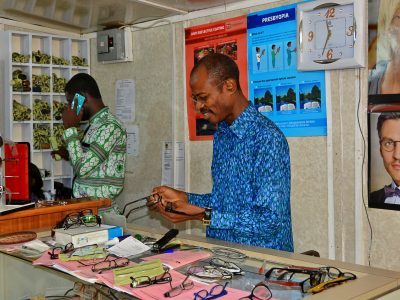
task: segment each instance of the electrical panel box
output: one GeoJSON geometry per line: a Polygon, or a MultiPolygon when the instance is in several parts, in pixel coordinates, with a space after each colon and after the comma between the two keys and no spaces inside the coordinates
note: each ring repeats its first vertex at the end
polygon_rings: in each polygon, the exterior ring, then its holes
{"type": "Polygon", "coordinates": [[[99,62],[109,63],[133,61],[132,44],[132,34],[129,28],[125,28],[121,29],[116,28],[97,32],[97,57],[99,62]]]}

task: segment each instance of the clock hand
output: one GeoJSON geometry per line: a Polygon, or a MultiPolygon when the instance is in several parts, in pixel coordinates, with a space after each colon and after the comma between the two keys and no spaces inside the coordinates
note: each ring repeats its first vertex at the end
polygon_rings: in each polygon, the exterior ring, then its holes
{"type": "Polygon", "coordinates": [[[328,24],[328,20],[326,20],[327,30],[327,37],[323,48],[322,55],[323,56],[327,45],[329,38],[330,40],[331,35],[331,31],[328,24]]]}

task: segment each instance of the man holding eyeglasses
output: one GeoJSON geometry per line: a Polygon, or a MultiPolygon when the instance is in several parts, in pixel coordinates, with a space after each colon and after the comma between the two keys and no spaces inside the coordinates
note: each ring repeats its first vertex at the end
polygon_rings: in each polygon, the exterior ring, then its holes
{"type": "Polygon", "coordinates": [[[380,153],[383,160],[384,167],[392,179],[392,183],[379,190],[372,192],[369,199],[369,206],[376,208],[395,209],[400,210],[400,128],[400,112],[385,112],[378,117],[377,128],[380,144],[380,153]]]}
{"type": "Polygon", "coordinates": [[[164,186],[155,187],[151,193],[160,195],[163,200],[156,204],[161,215],[172,222],[180,222],[188,220],[201,220],[208,225],[206,233],[208,237],[250,245],[289,251],[293,251],[293,246],[290,205],[290,161],[288,144],[283,134],[272,121],[260,114],[242,93],[239,81],[239,71],[235,62],[226,55],[215,53],[202,58],[191,72],[190,83],[193,101],[196,110],[202,114],[206,120],[213,124],[218,124],[218,128],[214,136],[212,168],[213,185],[212,192],[208,194],[199,194],[187,193],[164,186]]]}

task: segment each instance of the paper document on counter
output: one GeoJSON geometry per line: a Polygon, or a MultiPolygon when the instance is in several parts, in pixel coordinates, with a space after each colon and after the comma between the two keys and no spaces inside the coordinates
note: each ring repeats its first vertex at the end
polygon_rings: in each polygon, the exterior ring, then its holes
{"type": "Polygon", "coordinates": [[[113,254],[120,257],[127,257],[135,255],[140,254],[149,250],[151,248],[150,247],[142,243],[136,239],[131,236],[130,236],[107,250],[110,254],[113,254]]]}

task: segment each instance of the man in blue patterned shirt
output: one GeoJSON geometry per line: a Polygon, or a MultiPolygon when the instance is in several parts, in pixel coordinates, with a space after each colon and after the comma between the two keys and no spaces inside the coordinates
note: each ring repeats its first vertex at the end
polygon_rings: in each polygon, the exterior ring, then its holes
{"type": "Polygon", "coordinates": [[[210,54],[202,59],[192,70],[190,78],[192,96],[196,109],[211,123],[219,125],[214,137],[212,168],[213,187],[211,194],[199,194],[187,193],[164,186],[155,187],[152,192],[161,195],[163,200],[158,205],[158,211],[167,219],[173,222],[192,220],[212,219],[206,233],[208,237],[249,245],[288,251],[293,251],[290,199],[290,161],[288,144],[283,134],[272,121],[260,114],[242,93],[239,82],[239,71],[235,62],[227,56],[220,54],[210,54]]]}

